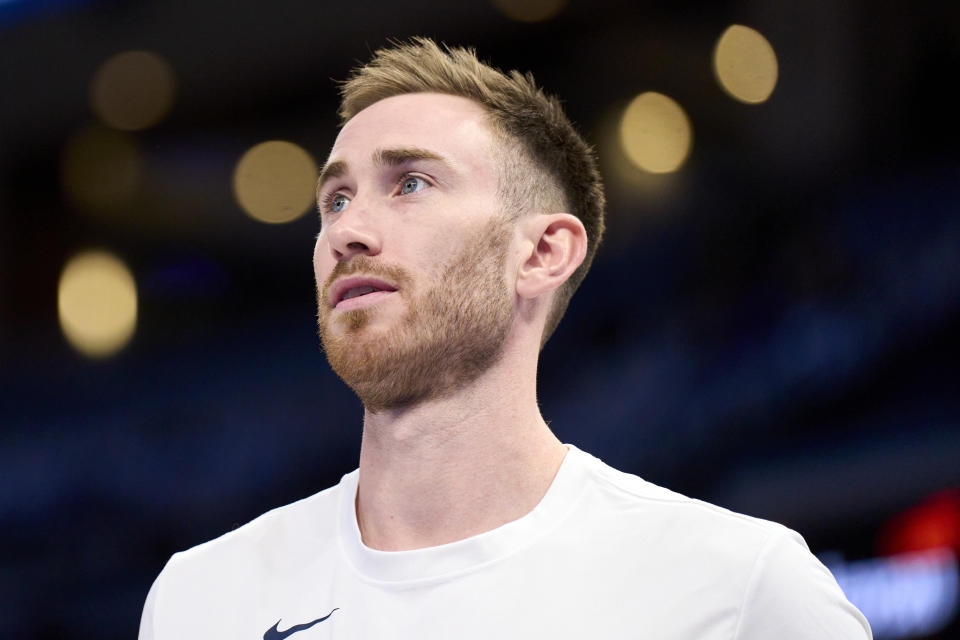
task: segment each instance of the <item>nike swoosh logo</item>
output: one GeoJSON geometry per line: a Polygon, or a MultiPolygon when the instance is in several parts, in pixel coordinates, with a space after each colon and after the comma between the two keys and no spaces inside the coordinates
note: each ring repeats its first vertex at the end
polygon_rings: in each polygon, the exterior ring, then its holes
{"type": "Polygon", "coordinates": [[[338,608],[334,608],[330,613],[323,617],[308,623],[293,626],[282,632],[278,630],[280,622],[280,620],[270,629],[265,632],[263,636],[263,640],[282,640],[293,634],[307,629],[315,625],[328,619],[338,608]]]}

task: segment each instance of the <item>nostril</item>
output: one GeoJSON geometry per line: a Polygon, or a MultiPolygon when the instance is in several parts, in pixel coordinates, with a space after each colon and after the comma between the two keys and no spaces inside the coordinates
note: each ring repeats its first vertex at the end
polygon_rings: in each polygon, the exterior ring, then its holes
{"type": "Polygon", "coordinates": [[[347,244],[347,248],[354,250],[361,251],[365,251],[369,249],[364,243],[354,241],[347,244]]]}

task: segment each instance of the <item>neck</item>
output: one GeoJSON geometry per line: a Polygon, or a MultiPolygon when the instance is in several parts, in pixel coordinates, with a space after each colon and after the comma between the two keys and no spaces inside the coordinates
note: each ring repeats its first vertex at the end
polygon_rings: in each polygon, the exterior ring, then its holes
{"type": "Polygon", "coordinates": [[[524,371],[507,355],[472,384],[453,395],[409,407],[365,414],[357,502],[357,517],[364,543],[375,549],[396,551],[434,546],[470,537],[524,516],[534,508],[546,492],[567,451],[549,429],[537,409],[535,394],[536,359],[532,371],[524,371]]]}

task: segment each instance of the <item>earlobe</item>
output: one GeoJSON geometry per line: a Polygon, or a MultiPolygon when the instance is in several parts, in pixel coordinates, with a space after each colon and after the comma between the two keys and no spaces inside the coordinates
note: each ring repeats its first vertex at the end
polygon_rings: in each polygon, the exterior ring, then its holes
{"type": "Polygon", "coordinates": [[[529,251],[520,267],[517,280],[517,294],[524,298],[534,298],[558,288],[570,277],[583,261],[586,255],[587,239],[584,227],[580,220],[571,214],[558,213],[540,215],[531,218],[525,232],[528,242],[529,251]]]}

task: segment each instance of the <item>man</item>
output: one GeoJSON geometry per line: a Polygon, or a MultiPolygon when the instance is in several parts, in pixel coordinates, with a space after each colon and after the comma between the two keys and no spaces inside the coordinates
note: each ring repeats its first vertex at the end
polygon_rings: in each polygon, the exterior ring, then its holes
{"type": "Polygon", "coordinates": [[[869,626],[796,533],[776,524],[743,516],[654,487],[556,439],[539,413],[534,392],[538,355],[587,269],[603,230],[603,192],[591,151],[570,125],[556,101],[541,94],[529,76],[501,73],[478,62],[471,50],[442,50],[427,39],[380,51],[343,86],[342,127],[319,179],[321,227],[314,254],[321,339],[331,365],[365,404],[360,465],[335,487],[262,516],[242,528],[172,558],[147,596],[140,639],[238,638],[535,638],[778,639],[870,638],[869,626]]]}

